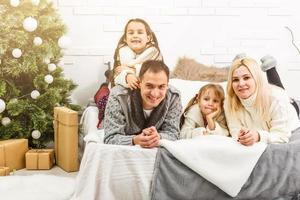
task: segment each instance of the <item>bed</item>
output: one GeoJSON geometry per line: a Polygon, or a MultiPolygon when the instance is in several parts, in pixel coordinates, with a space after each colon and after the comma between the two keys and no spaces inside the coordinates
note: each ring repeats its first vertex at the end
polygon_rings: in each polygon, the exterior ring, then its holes
{"type": "MultiPolygon", "coordinates": [[[[104,131],[95,129],[97,122],[97,108],[91,106],[86,109],[82,119],[82,134],[85,138],[86,145],[84,154],[81,161],[80,170],[77,177],[73,199],[79,200],[94,199],[127,199],[134,200],[151,199],[155,200],[178,199],[300,199],[300,128],[294,132],[290,143],[286,144],[269,145],[264,147],[253,147],[260,151],[253,156],[252,169],[247,169],[247,173],[237,187],[232,190],[231,183],[234,185],[234,180],[226,180],[220,184],[203,175],[199,174],[196,169],[192,169],[174,153],[171,148],[179,144],[171,144],[169,148],[167,142],[163,143],[161,148],[149,149],[144,149],[137,146],[127,146],[109,145],[103,144],[104,131]]],[[[208,82],[198,81],[191,81],[174,78],[170,80],[170,84],[178,88],[182,94],[181,98],[183,106],[187,105],[188,100],[195,95],[201,86],[205,85],[208,82]]],[[[191,146],[191,141],[186,141],[184,145],[191,146]]],[[[221,85],[225,88],[227,83],[222,81],[221,85]]],[[[230,155],[232,160],[237,160],[234,156],[230,155]]],[[[219,149],[220,153],[225,150],[219,149]]]]}

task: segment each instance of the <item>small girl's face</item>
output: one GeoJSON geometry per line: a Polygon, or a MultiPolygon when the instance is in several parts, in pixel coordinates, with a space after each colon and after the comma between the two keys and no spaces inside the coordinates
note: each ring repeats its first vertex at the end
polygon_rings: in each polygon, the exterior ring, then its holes
{"type": "Polygon", "coordinates": [[[212,90],[214,89],[207,89],[207,90],[203,92],[203,93],[200,97],[198,102],[199,104],[202,115],[206,116],[207,115],[215,111],[217,111],[217,109],[221,107],[221,99],[220,99],[216,96],[214,91],[212,90]]]}
{"type": "Polygon", "coordinates": [[[147,34],[146,28],[144,24],[140,22],[137,22],[133,21],[128,24],[126,32],[126,36],[125,41],[130,48],[136,53],[138,54],[144,51],[148,42],[150,41],[150,36],[148,35],[147,34]]]}

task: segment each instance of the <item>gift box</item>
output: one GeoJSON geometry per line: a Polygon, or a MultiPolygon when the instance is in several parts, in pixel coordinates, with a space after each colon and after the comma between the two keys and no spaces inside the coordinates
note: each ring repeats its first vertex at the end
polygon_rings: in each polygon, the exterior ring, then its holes
{"type": "Polygon", "coordinates": [[[51,169],[55,162],[54,155],[54,149],[32,149],[27,152],[25,156],[26,158],[26,169],[51,169]]]}
{"type": "Polygon", "coordinates": [[[10,171],[9,167],[0,167],[0,176],[5,176],[9,175],[10,171]]]}
{"type": "Polygon", "coordinates": [[[15,169],[15,170],[19,170],[20,169],[25,168],[25,154],[28,150],[28,140],[26,139],[9,139],[11,140],[6,140],[0,141],[0,166],[9,167],[11,171],[15,169]]]}
{"type": "Polygon", "coordinates": [[[79,167],[78,158],[78,114],[77,112],[65,107],[54,107],[54,128],[55,136],[54,134],[55,148],[55,152],[56,164],[67,172],[71,172],[78,171],[78,165],[79,167]]]}

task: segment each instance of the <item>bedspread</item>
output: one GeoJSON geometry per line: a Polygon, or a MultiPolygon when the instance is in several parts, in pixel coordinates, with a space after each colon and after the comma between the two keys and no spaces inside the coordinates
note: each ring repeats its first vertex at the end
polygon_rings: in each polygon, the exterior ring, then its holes
{"type": "Polygon", "coordinates": [[[258,161],[249,178],[242,188],[239,194],[234,198],[231,197],[214,185],[187,167],[170,154],[166,149],[162,148],[158,150],[153,181],[151,191],[151,200],[160,200],[203,199],[258,199],[262,200],[266,199],[297,199],[300,195],[300,128],[293,133],[290,143],[282,144],[272,144],[268,146],[258,161]]]}
{"type": "Polygon", "coordinates": [[[80,170],[76,179],[75,190],[74,195],[72,199],[81,200],[91,200],[89,199],[97,200],[120,200],[118,199],[138,200],[149,199],[150,185],[153,173],[155,160],[157,149],[143,149],[138,146],[131,146],[111,145],[92,142],[89,142],[86,147],[80,166],[80,170]]]}
{"type": "MultiPolygon", "coordinates": [[[[245,146],[239,143],[232,138],[219,135],[204,135],[196,137],[192,139],[186,139],[174,141],[161,140],[161,145],[165,148],[178,160],[198,174],[218,187],[231,196],[236,196],[249,177],[258,160],[266,148],[266,143],[257,143],[251,146],[245,146]]],[[[172,162],[167,164],[172,165],[172,162]]]]}

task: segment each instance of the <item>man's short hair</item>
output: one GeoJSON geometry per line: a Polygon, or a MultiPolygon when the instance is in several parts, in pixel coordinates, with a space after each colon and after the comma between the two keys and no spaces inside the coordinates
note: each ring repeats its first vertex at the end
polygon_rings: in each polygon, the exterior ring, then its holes
{"type": "Polygon", "coordinates": [[[148,71],[150,72],[157,73],[163,71],[166,73],[168,79],[169,81],[169,69],[167,65],[162,61],[154,60],[149,60],[147,61],[146,61],[142,64],[141,69],[139,74],[139,78],[142,79],[144,74],[148,71]]]}

